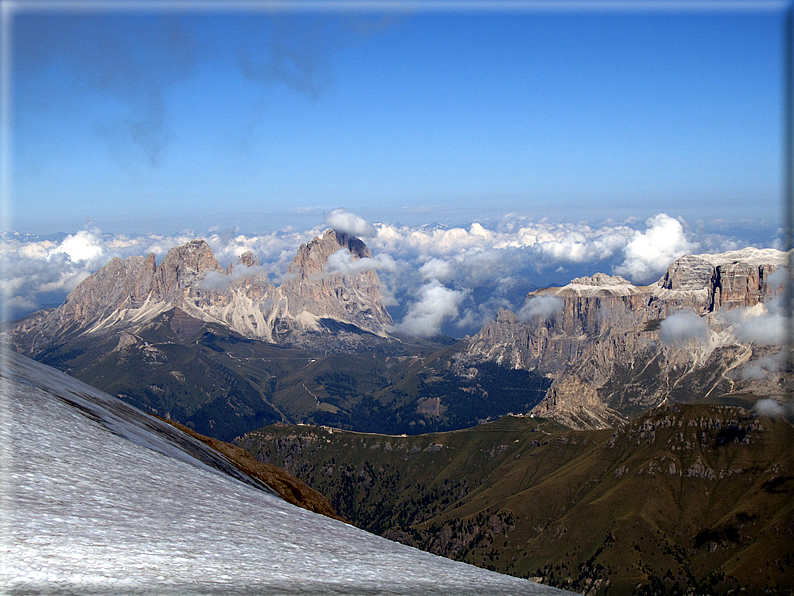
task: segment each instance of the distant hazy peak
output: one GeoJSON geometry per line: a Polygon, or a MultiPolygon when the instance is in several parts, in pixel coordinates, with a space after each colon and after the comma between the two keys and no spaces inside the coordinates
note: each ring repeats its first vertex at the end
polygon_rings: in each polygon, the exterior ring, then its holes
{"type": "Polygon", "coordinates": [[[579,277],[572,280],[568,285],[606,286],[629,285],[632,283],[619,275],[611,276],[600,272],[590,276],[579,277]]]}

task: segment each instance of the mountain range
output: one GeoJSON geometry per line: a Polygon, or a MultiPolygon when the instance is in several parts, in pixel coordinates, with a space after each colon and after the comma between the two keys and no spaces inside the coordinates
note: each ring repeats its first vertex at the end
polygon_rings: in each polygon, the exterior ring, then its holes
{"type": "Polygon", "coordinates": [[[238,262],[223,270],[204,241],[197,240],[170,250],[158,266],[153,255],[115,260],[80,284],[60,307],[35,313],[12,326],[7,335],[12,348],[102,389],[146,411],[182,422],[197,432],[228,441],[245,432],[277,421],[325,424],[370,431],[418,432],[461,428],[514,411],[526,411],[541,400],[549,382],[540,374],[483,362],[477,369],[483,372],[476,380],[450,370],[451,341],[422,341],[391,336],[392,322],[378,292],[379,279],[368,248],[359,240],[332,229],[299,248],[280,287],[272,284],[250,254],[242,254],[238,262]]]}
{"type": "Polygon", "coordinates": [[[637,287],[621,277],[601,274],[574,279],[565,287],[541,289],[530,294],[520,314],[504,310],[477,334],[466,341],[458,357],[461,368],[475,362],[494,361],[513,368],[540,371],[554,379],[543,401],[532,410],[534,414],[552,417],[572,428],[609,428],[665,402],[730,401],[751,407],[757,398],[782,398],[785,393],[781,347],[785,342],[785,326],[780,297],[784,283],[785,253],[772,249],[746,249],[719,254],[686,255],[673,262],[658,283],[637,287]]]}
{"type": "Polygon", "coordinates": [[[332,229],[301,246],[278,287],[248,252],[223,269],[204,240],[195,240],[170,250],[158,265],[153,255],[116,259],[78,285],[61,307],[40,311],[11,326],[5,335],[13,349],[71,374],[149,412],[184,423],[200,433],[228,440],[272,422],[323,424],[357,431],[408,434],[464,428],[510,413],[531,413],[553,418],[573,429],[616,427],[662,403],[707,401],[752,407],[757,399],[780,399],[784,393],[781,295],[785,254],[777,250],[748,248],[720,254],[686,255],[672,263],[658,283],[637,287],[623,278],[600,273],[575,279],[565,286],[532,291],[519,313],[503,309],[475,335],[458,340],[419,340],[398,335],[380,293],[375,260],[362,240],[332,229]]]}
{"type": "Polygon", "coordinates": [[[368,335],[383,339],[392,321],[380,298],[378,274],[372,269],[363,268],[351,276],[328,271],[327,262],[333,255],[340,267],[354,268],[373,256],[362,240],[330,229],[325,234],[300,247],[279,287],[275,286],[250,252],[240,255],[237,262],[223,269],[205,240],[195,240],[170,250],[158,266],[153,253],[145,257],[116,258],[77,286],[61,307],[35,315],[24,328],[29,335],[27,350],[34,352],[44,347],[82,335],[99,337],[128,330],[128,334],[168,311],[177,309],[182,313],[186,328],[179,328],[178,335],[190,334],[190,319],[221,325],[245,337],[283,345],[309,346],[320,351],[343,351],[350,342],[354,348],[366,347],[368,335]]]}
{"type": "MultiPolygon", "coordinates": [[[[278,286],[248,252],[224,269],[205,242],[198,239],[171,250],[158,265],[154,255],[115,260],[80,284],[59,308],[42,310],[8,327],[3,336],[12,349],[65,372],[179,428],[265,478],[264,465],[280,465],[326,496],[337,513],[362,528],[451,558],[590,594],[791,591],[791,421],[759,418],[754,410],[779,409],[787,388],[781,299],[785,254],[771,249],[746,249],[714,255],[686,255],[672,262],[658,283],[638,287],[621,277],[598,273],[530,293],[520,311],[503,310],[472,337],[420,339],[398,335],[380,293],[375,259],[361,240],[331,229],[300,248],[278,286]]],[[[282,480],[287,492],[303,492],[297,483],[282,480]]]]}

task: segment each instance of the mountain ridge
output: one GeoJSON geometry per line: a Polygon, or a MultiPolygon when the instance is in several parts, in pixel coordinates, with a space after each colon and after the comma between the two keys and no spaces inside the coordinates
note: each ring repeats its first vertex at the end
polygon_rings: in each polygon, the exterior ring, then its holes
{"type": "Polygon", "coordinates": [[[616,429],[569,430],[550,418],[510,417],[461,431],[408,436],[389,436],[310,426],[269,426],[247,434],[236,442],[259,460],[281,465],[325,494],[339,512],[360,527],[445,556],[593,596],[608,594],[672,594],[793,593],[794,491],[790,451],[794,429],[785,417],[764,417],[740,407],[709,404],[665,404],[616,429]]]}
{"type": "Polygon", "coordinates": [[[28,343],[27,353],[35,353],[50,344],[81,334],[102,334],[140,327],[164,312],[175,308],[200,321],[221,324],[244,336],[282,345],[298,346],[309,343],[314,348],[326,344],[328,349],[345,349],[345,343],[371,345],[388,340],[388,330],[393,323],[380,297],[378,273],[371,266],[345,272],[325,272],[328,259],[339,252],[352,263],[373,257],[361,239],[330,229],[299,248],[281,285],[275,286],[250,252],[244,253],[226,269],[219,264],[206,240],[196,239],[170,250],[158,266],[153,253],[145,257],[116,258],[80,283],[61,306],[53,310],[36,313],[12,327],[11,337],[25,335],[36,338],[28,343]],[[311,334],[320,335],[322,339],[309,341],[311,334]]]}
{"type": "Polygon", "coordinates": [[[686,255],[674,261],[657,283],[637,287],[623,277],[599,273],[574,279],[564,286],[532,291],[520,311],[502,310],[476,334],[452,345],[412,344],[408,338],[390,337],[391,319],[380,297],[378,276],[368,247],[359,239],[331,229],[299,248],[280,287],[275,286],[250,252],[223,270],[206,243],[197,239],[169,252],[158,267],[153,255],[114,261],[78,286],[61,308],[37,312],[13,326],[5,335],[17,350],[68,372],[157,415],[173,418],[200,433],[228,441],[252,429],[275,422],[323,424],[364,431],[411,433],[462,428],[509,413],[549,416],[572,428],[604,428],[618,426],[663,402],[739,402],[750,408],[757,399],[781,397],[783,380],[780,344],[743,337],[763,327],[779,335],[780,312],[775,311],[785,253],[771,249],[746,249],[717,254],[686,255]]]}

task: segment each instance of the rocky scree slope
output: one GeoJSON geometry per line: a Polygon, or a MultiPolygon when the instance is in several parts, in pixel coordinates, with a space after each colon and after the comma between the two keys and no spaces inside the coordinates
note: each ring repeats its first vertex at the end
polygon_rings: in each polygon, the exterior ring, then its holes
{"type": "Polygon", "coordinates": [[[761,376],[745,373],[753,363],[766,366],[780,356],[780,347],[739,338],[736,329],[747,316],[767,314],[782,289],[785,253],[776,250],[750,248],[718,254],[686,255],[673,262],[659,281],[647,286],[635,286],[621,277],[602,274],[574,279],[565,287],[544,289],[529,293],[523,315],[506,310],[469,340],[456,365],[462,369],[474,362],[495,361],[511,367],[538,371],[554,380],[544,400],[532,412],[537,415],[550,416],[572,428],[604,428],[616,425],[666,401],[685,402],[739,396],[748,405],[759,397],[782,396],[782,374],[773,371],[761,376]],[[671,326],[672,340],[663,336],[666,318],[689,314],[690,318],[677,321],[689,327],[684,333],[671,326]],[[532,315],[532,304],[544,304],[544,314],[532,315]]]}

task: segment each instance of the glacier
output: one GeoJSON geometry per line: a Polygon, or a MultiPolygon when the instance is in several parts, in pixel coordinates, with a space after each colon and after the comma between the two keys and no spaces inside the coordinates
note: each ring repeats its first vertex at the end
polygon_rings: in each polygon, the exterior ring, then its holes
{"type": "Polygon", "coordinates": [[[349,525],[290,505],[262,485],[238,472],[224,457],[166,424],[67,375],[12,352],[0,348],[0,592],[8,594],[309,595],[434,595],[438,594],[541,595],[567,592],[452,561],[375,536],[349,525]]]}

